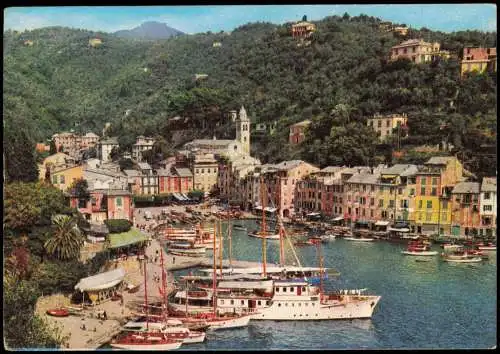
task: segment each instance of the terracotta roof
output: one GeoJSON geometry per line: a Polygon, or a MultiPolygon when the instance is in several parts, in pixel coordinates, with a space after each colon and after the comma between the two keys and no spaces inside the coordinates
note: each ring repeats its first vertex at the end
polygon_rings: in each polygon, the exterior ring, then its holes
{"type": "Polygon", "coordinates": [[[427,165],[445,165],[451,160],[455,158],[452,156],[434,156],[436,157],[431,157],[428,161],[423,164],[427,165]]]}
{"type": "Polygon", "coordinates": [[[309,120],[305,120],[300,122],[299,122],[292,125],[292,127],[305,126],[307,126],[311,124],[311,121],[309,120]]]}
{"type": "Polygon", "coordinates": [[[374,174],[368,173],[358,173],[360,174],[355,174],[350,178],[347,181],[347,183],[355,183],[370,184],[374,184],[378,183],[380,175],[381,174],[375,173],[374,174]]]}
{"type": "Polygon", "coordinates": [[[176,168],[176,167],[174,168],[177,174],[181,177],[192,177],[193,175],[191,171],[187,168],[176,168]]]}

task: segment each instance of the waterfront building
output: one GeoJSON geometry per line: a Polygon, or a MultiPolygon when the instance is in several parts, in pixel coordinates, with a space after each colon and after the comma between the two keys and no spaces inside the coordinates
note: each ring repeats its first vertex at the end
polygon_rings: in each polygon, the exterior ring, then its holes
{"type": "MultiPolygon", "coordinates": [[[[309,174],[319,171],[319,168],[301,160],[291,160],[289,161],[284,161],[269,168],[264,175],[264,181],[267,188],[267,194],[274,207],[277,208],[283,217],[291,217],[294,213],[294,205],[295,187],[296,183],[309,174]]],[[[266,205],[271,206],[268,202],[266,205]]]]}
{"type": "Polygon", "coordinates": [[[238,204],[244,208],[246,208],[253,204],[254,195],[253,194],[254,189],[252,185],[246,177],[248,173],[253,173],[256,167],[261,165],[259,160],[248,155],[241,154],[243,155],[235,156],[229,159],[221,159],[219,166],[219,171],[217,179],[217,186],[220,198],[234,204],[238,204]]]}
{"type": "Polygon", "coordinates": [[[480,235],[491,236],[496,236],[497,226],[497,182],[495,177],[484,177],[482,181],[481,187],[480,204],[480,214],[481,218],[480,235]]]}
{"type": "Polygon", "coordinates": [[[477,48],[465,47],[463,51],[462,59],[460,63],[461,69],[461,76],[468,72],[472,72],[475,71],[479,73],[482,73],[486,71],[492,72],[496,72],[496,48],[477,48]]]}
{"type": "Polygon", "coordinates": [[[51,179],[52,185],[61,190],[66,191],[69,187],[75,180],[83,178],[83,165],[77,165],[79,166],[65,167],[58,169],[54,169],[51,173],[51,179]]]}
{"type": "Polygon", "coordinates": [[[368,127],[372,127],[373,129],[378,135],[380,141],[385,141],[389,137],[393,135],[394,129],[398,129],[398,133],[400,137],[406,136],[408,131],[408,126],[407,122],[408,120],[407,116],[404,112],[403,114],[398,114],[384,115],[376,114],[371,118],[367,119],[367,123],[368,127]]]}
{"type": "Polygon", "coordinates": [[[388,209],[384,210],[385,215],[389,214],[389,218],[394,224],[396,222],[409,224],[414,222],[414,212],[416,180],[416,174],[419,168],[415,165],[407,164],[398,164],[381,170],[380,179],[381,183],[379,187],[384,187],[385,194],[383,200],[388,209]]]}
{"type": "Polygon", "coordinates": [[[380,171],[376,170],[367,170],[354,174],[346,182],[344,188],[345,195],[344,216],[345,220],[352,223],[360,221],[366,223],[374,222],[377,220],[389,220],[390,215],[387,210],[389,206],[387,200],[382,199],[383,194],[388,195],[388,192],[384,193],[385,186],[380,184],[380,171]]]}
{"type": "Polygon", "coordinates": [[[478,236],[479,230],[481,224],[480,211],[480,184],[476,182],[460,182],[455,185],[452,191],[452,235],[478,236]]]}
{"type": "Polygon", "coordinates": [[[391,53],[390,60],[397,60],[403,58],[410,60],[415,63],[418,64],[432,61],[434,57],[441,56],[440,44],[436,42],[432,43],[426,42],[422,39],[411,39],[403,42],[391,48],[391,53]]]}
{"type": "Polygon", "coordinates": [[[159,193],[162,194],[183,193],[187,193],[193,190],[193,175],[188,168],[176,167],[174,163],[169,163],[165,168],[159,169],[157,171],[159,182],[159,193]]]}
{"type": "Polygon", "coordinates": [[[305,140],[305,131],[307,127],[311,124],[311,120],[305,120],[298,123],[294,124],[290,126],[289,141],[289,143],[293,145],[297,145],[301,143],[301,142],[305,140]]]}
{"type": "Polygon", "coordinates": [[[415,224],[417,233],[432,234],[449,234],[452,232],[451,227],[451,192],[457,183],[464,180],[462,164],[453,156],[432,157],[422,166],[416,174],[415,203],[415,224]]]}
{"type": "Polygon", "coordinates": [[[99,141],[97,145],[97,156],[102,162],[106,162],[111,161],[111,157],[110,155],[113,148],[118,148],[119,146],[118,139],[115,137],[108,137],[110,138],[105,138],[99,141]]]}
{"type": "Polygon", "coordinates": [[[143,160],[142,153],[145,151],[152,150],[155,141],[153,138],[149,137],[145,137],[141,135],[136,138],[136,142],[132,147],[132,159],[135,161],[139,162],[143,162],[143,160]]]}
{"type": "Polygon", "coordinates": [[[197,152],[202,153],[209,153],[228,157],[236,155],[245,154],[250,155],[250,123],[246,111],[242,105],[240,110],[238,119],[236,121],[236,140],[218,140],[214,135],[214,139],[199,139],[189,142],[184,145],[185,149],[195,153],[197,152]]]}

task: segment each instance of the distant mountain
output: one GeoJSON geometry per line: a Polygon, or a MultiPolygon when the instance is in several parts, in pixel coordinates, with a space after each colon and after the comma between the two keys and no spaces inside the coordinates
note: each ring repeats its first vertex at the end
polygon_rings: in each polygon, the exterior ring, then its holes
{"type": "Polygon", "coordinates": [[[185,34],[184,33],[176,29],[169,27],[164,23],[151,21],[149,22],[145,22],[139,26],[130,30],[121,30],[114,33],[116,36],[124,38],[141,39],[151,40],[164,39],[181,35],[185,34]]]}

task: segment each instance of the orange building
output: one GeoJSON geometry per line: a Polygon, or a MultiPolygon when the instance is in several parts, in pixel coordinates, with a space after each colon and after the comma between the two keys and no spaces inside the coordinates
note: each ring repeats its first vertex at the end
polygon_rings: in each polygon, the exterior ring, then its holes
{"type": "Polygon", "coordinates": [[[452,191],[452,229],[454,235],[477,236],[479,233],[479,228],[481,227],[480,208],[480,184],[476,182],[463,182],[456,184],[452,191]]]}
{"type": "Polygon", "coordinates": [[[83,214],[86,220],[99,223],[103,223],[105,220],[112,219],[125,219],[133,222],[133,214],[134,210],[132,196],[130,192],[125,190],[94,190],[90,192],[91,197],[89,201],[79,200],[77,196],[71,195],[70,198],[70,204],[72,208],[77,208],[79,212],[83,214]]]}

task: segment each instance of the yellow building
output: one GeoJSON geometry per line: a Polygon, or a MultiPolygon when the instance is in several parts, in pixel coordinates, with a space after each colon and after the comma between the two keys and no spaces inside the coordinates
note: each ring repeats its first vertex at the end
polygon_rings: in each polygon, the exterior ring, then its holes
{"type": "Polygon", "coordinates": [[[367,119],[367,125],[372,128],[379,135],[379,140],[383,141],[388,137],[392,135],[394,129],[399,127],[404,130],[400,132],[402,137],[406,129],[408,120],[407,115],[404,113],[402,114],[381,115],[377,114],[372,118],[367,119]]]}
{"type": "Polygon", "coordinates": [[[405,41],[398,45],[392,47],[390,59],[393,60],[397,60],[403,58],[410,60],[417,64],[428,62],[432,61],[433,57],[440,54],[440,44],[436,42],[434,43],[425,42],[424,40],[420,39],[411,39],[406,41],[405,41]]]}
{"type": "Polygon", "coordinates": [[[47,169],[53,170],[56,169],[60,169],[64,167],[68,167],[74,165],[75,161],[74,159],[65,153],[60,152],[47,157],[43,160],[42,164],[38,164],[39,170],[39,179],[44,181],[47,169]]]}
{"type": "Polygon", "coordinates": [[[61,169],[55,170],[51,173],[51,181],[53,185],[63,191],[66,191],[68,188],[75,180],[83,178],[83,165],[78,165],[80,166],[66,167],[61,169]]]}
{"type": "Polygon", "coordinates": [[[421,169],[416,173],[415,224],[417,233],[432,234],[451,234],[451,192],[455,184],[463,180],[463,167],[456,157],[433,157],[427,161],[421,169]]]}

